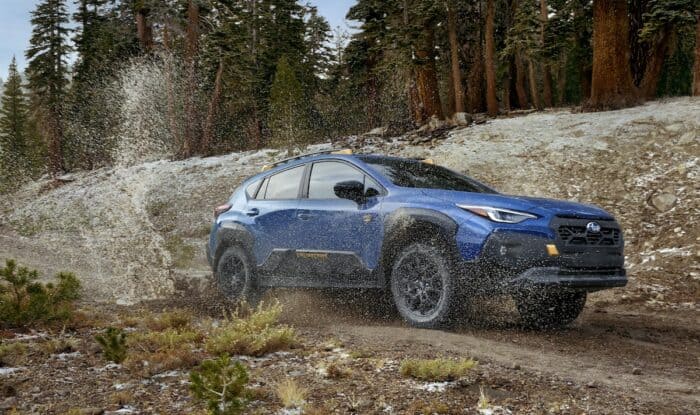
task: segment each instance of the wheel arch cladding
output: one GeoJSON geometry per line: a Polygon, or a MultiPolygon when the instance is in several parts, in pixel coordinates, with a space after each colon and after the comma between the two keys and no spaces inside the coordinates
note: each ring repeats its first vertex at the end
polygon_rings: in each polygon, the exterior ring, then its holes
{"type": "Polygon", "coordinates": [[[252,254],[252,249],[254,241],[253,235],[241,224],[233,222],[223,222],[216,236],[216,250],[214,255],[213,266],[215,270],[219,260],[224,251],[229,247],[239,245],[248,255],[252,254]]]}
{"type": "Polygon", "coordinates": [[[457,249],[455,240],[458,224],[446,214],[431,209],[411,208],[402,208],[392,212],[385,221],[385,237],[382,246],[380,263],[382,267],[385,280],[390,273],[393,261],[403,248],[413,242],[439,239],[453,249],[457,249]]]}

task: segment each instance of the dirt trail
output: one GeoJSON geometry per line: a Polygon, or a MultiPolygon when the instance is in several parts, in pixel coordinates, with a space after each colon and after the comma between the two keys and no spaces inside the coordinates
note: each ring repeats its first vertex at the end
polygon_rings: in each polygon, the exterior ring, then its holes
{"type": "Polygon", "coordinates": [[[287,318],[296,325],[332,338],[337,338],[353,347],[378,353],[389,352],[395,355],[460,355],[473,357],[482,362],[488,362],[504,371],[520,370],[535,377],[553,378],[594,394],[601,390],[641,402],[668,407],[668,414],[680,408],[680,413],[700,413],[696,408],[700,408],[700,330],[696,313],[659,313],[630,311],[624,308],[601,308],[591,301],[583,316],[570,328],[551,332],[527,331],[518,326],[517,316],[505,307],[492,306],[490,310],[482,310],[469,322],[447,331],[414,329],[406,326],[394,317],[378,317],[364,307],[353,304],[332,307],[332,297],[323,295],[313,299],[315,306],[309,306],[312,295],[295,293],[280,296],[289,309],[287,318]]]}

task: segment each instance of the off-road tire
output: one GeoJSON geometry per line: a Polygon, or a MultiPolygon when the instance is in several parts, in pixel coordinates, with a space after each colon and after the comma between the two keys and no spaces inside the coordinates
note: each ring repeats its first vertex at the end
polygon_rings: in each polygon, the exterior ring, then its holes
{"type": "Polygon", "coordinates": [[[459,308],[459,290],[454,275],[454,263],[446,248],[437,243],[416,242],[407,246],[397,255],[393,263],[390,279],[390,288],[394,303],[401,317],[412,326],[420,328],[435,328],[443,326],[454,321],[454,314],[459,308]]]}
{"type": "Polygon", "coordinates": [[[527,327],[538,329],[554,329],[564,327],[573,322],[580,314],[584,308],[586,300],[586,292],[564,291],[557,292],[534,292],[520,293],[514,296],[515,301],[523,323],[527,327]]]}
{"type": "Polygon", "coordinates": [[[221,255],[216,265],[216,269],[214,273],[215,282],[220,292],[228,299],[235,302],[244,301],[252,305],[257,304],[263,292],[258,288],[256,279],[254,273],[254,264],[249,255],[241,246],[232,246],[227,248],[221,255]]]}

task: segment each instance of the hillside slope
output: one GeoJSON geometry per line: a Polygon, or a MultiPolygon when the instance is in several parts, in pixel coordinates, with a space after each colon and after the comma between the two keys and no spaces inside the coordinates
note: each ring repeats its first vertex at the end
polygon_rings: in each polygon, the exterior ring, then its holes
{"type": "MultiPolygon", "coordinates": [[[[541,112],[514,118],[502,118],[450,131],[446,138],[417,144],[409,136],[390,139],[354,137],[332,144],[338,147],[355,146],[363,151],[433,158],[436,162],[489,183],[503,192],[570,199],[599,205],[616,214],[624,226],[631,283],[623,295],[616,295],[613,301],[643,301],[649,306],[697,309],[700,296],[700,232],[697,223],[700,218],[700,99],[681,98],[618,111],[595,113],[574,113],[566,110],[541,112]]],[[[183,161],[158,161],[138,165],[71,174],[64,185],[52,189],[47,181],[33,182],[1,202],[0,257],[14,257],[23,263],[49,273],[59,270],[73,270],[82,278],[92,298],[128,303],[143,299],[169,296],[183,283],[196,282],[208,274],[203,248],[213,207],[226,200],[234,187],[244,178],[278,155],[277,151],[267,150],[183,161]]],[[[313,146],[309,150],[328,148],[331,144],[313,146]]]]}

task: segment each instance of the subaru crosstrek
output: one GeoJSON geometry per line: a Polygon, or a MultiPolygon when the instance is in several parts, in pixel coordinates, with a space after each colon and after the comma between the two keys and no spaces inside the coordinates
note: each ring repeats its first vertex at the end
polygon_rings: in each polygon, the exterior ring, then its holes
{"type": "Polygon", "coordinates": [[[354,155],[343,151],[318,153],[282,160],[243,182],[226,204],[217,208],[206,251],[216,282],[224,294],[235,299],[253,299],[267,287],[363,288],[388,291],[401,317],[416,327],[437,327],[453,319],[473,297],[512,294],[523,322],[536,327],[562,326],[574,321],[583,309],[588,292],[626,285],[622,231],[612,215],[596,206],[563,201],[501,194],[482,183],[429,161],[374,155],[354,155]]]}

